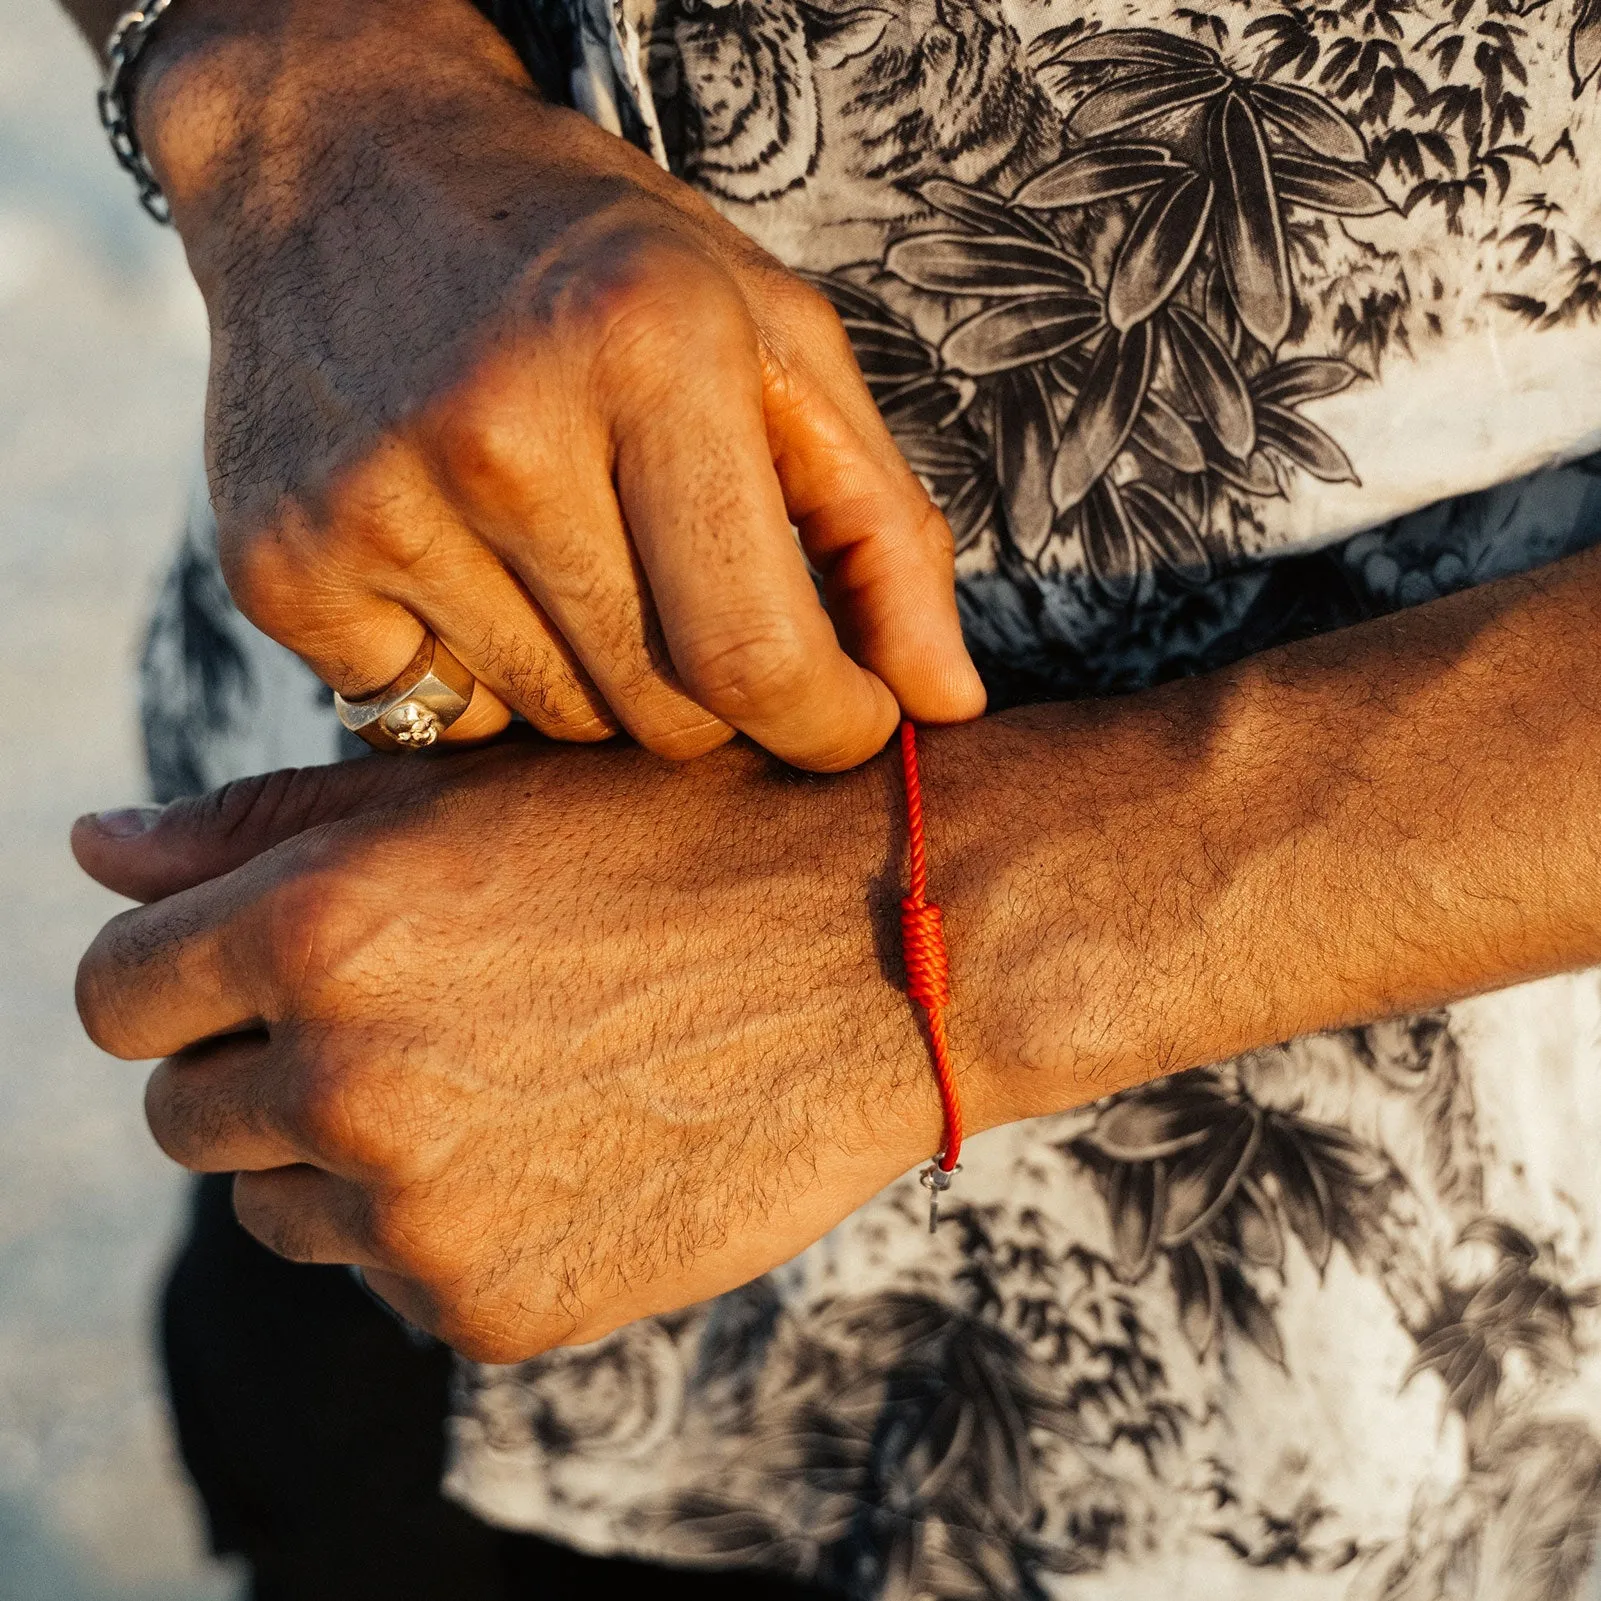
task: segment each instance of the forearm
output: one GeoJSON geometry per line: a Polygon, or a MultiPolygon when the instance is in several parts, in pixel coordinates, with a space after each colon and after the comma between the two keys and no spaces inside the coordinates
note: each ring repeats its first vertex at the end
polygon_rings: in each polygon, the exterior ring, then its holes
{"type": "Polygon", "coordinates": [[[930,736],[925,760],[940,830],[958,991],[987,1044],[984,1084],[996,1086],[994,1121],[1066,1107],[1151,1075],[1218,1060],[1252,1047],[1601,961],[1601,554],[1589,553],[1536,573],[1264,655],[1220,673],[1114,701],[1025,710],[930,736]]]}
{"type": "MultiPolygon", "coordinates": [[[[337,79],[347,113],[359,105],[362,95],[382,95],[407,73],[413,82],[450,77],[450,63],[462,52],[492,58],[500,72],[526,89],[526,75],[474,0],[416,0],[401,23],[385,0],[176,0],[158,22],[140,56],[133,80],[136,130],[164,183],[214,169],[217,156],[242,134],[267,135],[298,131],[303,144],[325,145],[310,108],[315,96],[295,75],[337,79]]],[[[135,0],[58,0],[100,58],[112,30],[135,0]]]]}

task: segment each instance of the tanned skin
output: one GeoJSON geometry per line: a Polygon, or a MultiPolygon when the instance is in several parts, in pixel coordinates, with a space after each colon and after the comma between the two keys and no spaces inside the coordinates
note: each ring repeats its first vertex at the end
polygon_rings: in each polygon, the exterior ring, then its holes
{"type": "MultiPolygon", "coordinates": [[[[888,757],[835,777],[802,777],[742,742],[681,767],[622,743],[568,751],[531,736],[440,758],[386,758],[254,779],[173,808],[80,821],[73,847],[97,880],[146,904],[111,921],[82,963],[79,1005],[92,1037],[124,1058],[159,1057],[146,1105],[162,1148],[193,1170],[237,1172],[236,1207],[254,1235],[295,1260],[358,1263],[392,1304],[469,1355],[505,1362],[719,1292],[787,1259],[939,1144],[939,1113],[920,1037],[891,953],[904,846],[899,780],[888,757]]],[[[957,1069],[973,1131],[1075,1105],[1135,1082],[1299,1035],[1601,961],[1601,555],[1591,554],[1185,682],[1112,701],[1005,713],[924,737],[934,879],[952,941],[957,1069]]],[[[385,410],[386,375],[426,373],[429,344],[467,350],[464,321],[529,283],[526,267],[617,235],[597,191],[686,218],[712,260],[744,259],[684,190],[574,119],[538,106],[492,39],[469,54],[364,77],[355,4],[322,7],[348,25],[339,121],[328,112],[316,54],[291,49],[264,0],[253,33],[217,0],[188,0],[190,30],[145,85],[152,138],[214,320],[212,467],[248,605],[257,520],[267,549],[310,550],[293,523],[248,508],[316,503],[297,467],[368,439],[374,461],[405,456],[415,413],[385,410]],[[353,254],[387,287],[368,302],[335,294],[353,254]],[[483,215],[534,219],[509,257],[483,215]],[[431,164],[455,127],[477,166],[431,164]],[[295,67],[256,77],[260,55],[295,67]],[[274,107],[241,87],[273,83],[274,107]]],[[[345,612],[283,578],[282,619],[307,618],[307,655],[339,680],[313,642],[345,612]]],[[[673,341],[646,345],[632,380],[669,396],[682,380],[673,341]]],[[[825,766],[879,737],[878,725],[845,709],[825,766]]],[[[752,280],[719,266],[738,294],[784,281],[765,257],[752,280]]],[[[682,271],[677,220],[648,238],[682,271]]],[[[520,470],[512,450],[485,470],[501,491],[520,470]]],[[[910,652],[938,612],[909,605],[910,652]]],[[[463,8],[419,4],[425,22],[463,8]]]]}
{"type": "MultiPolygon", "coordinates": [[[[73,835],[79,861],[103,884],[151,904],[113,919],[83,961],[78,1002],[93,1039],[127,1059],[166,1056],[150,1080],[146,1110],[162,1148],[195,1171],[237,1171],[236,1208],[251,1233],[295,1260],[359,1263],[393,1305],[471,1356],[508,1361],[723,1291],[788,1258],[939,1145],[939,1113],[923,1046],[890,951],[905,846],[893,759],[833,778],[802,778],[742,744],[681,767],[617,744],[574,751],[531,740],[436,759],[382,758],[252,780],[171,808],[135,837],[86,819],[73,835]]],[[[1265,654],[1233,669],[1114,701],[1013,712],[927,734],[924,753],[934,873],[952,944],[957,1070],[973,1131],[1085,1102],[1130,1084],[1306,1032],[1402,1012],[1601,958],[1601,554],[1588,554],[1401,615],[1265,654]]]]}
{"type": "MultiPolygon", "coordinates": [[[[481,688],[451,737],[475,740],[505,727],[510,708],[552,737],[595,741],[620,728],[667,756],[693,756],[741,731],[796,765],[827,770],[860,763],[888,739],[902,709],[935,722],[978,715],[984,691],[960,638],[950,530],[884,428],[830,305],[643,155],[573,112],[542,103],[506,42],[466,0],[415,0],[398,16],[380,0],[181,0],[162,17],[136,75],[135,118],[208,306],[213,340],[206,443],[224,570],[241,611],[349,697],[372,693],[406,667],[428,624],[475,674],[481,688]],[[790,525],[826,584],[827,612],[790,525]]],[[[90,33],[110,23],[102,5],[72,7],[90,33]]]]}

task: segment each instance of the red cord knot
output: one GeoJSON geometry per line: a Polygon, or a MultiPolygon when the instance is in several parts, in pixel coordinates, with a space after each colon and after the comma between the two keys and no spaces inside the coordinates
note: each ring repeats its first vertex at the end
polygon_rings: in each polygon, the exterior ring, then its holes
{"type": "Polygon", "coordinates": [[[901,926],[907,990],[911,998],[930,1012],[949,1005],[951,998],[948,957],[943,931],[941,909],[936,905],[920,903],[909,895],[901,903],[901,926]]]}
{"type": "Polygon", "coordinates": [[[951,999],[950,976],[940,908],[927,901],[928,871],[927,846],[915,728],[909,720],[902,723],[900,730],[908,825],[909,892],[901,904],[902,943],[908,993],[926,1012],[930,1054],[943,1115],[944,1139],[942,1150],[920,1177],[930,1192],[929,1232],[935,1232],[939,1217],[939,1200],[960,1168],[959,1158],[963,1137],[963,1121],[959,1094],[952,1065],[944,1012],[951,999]]]}

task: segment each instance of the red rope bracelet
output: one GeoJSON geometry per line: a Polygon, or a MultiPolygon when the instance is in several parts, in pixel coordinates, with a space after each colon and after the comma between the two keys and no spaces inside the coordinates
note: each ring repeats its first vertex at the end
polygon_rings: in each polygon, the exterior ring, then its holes
{"type": "Polygon", "coordinates": [[[926,1012],[930,1052],[943,1113],[944,1137],[942,1150],[921,1175],[921,1181],[930,1191],[930,1233],[937,1227],[939,1196],[948,1189],[957,1170],[963,1135],[961,1106],[950,1059],[944,1012],[951,999],[948,959],[939,906],[927,902],[927,850],[915,728],[909,719],[899,727],[908,817],[909,892],[901,902],[902,943],[908,993],[926,1012]]]}

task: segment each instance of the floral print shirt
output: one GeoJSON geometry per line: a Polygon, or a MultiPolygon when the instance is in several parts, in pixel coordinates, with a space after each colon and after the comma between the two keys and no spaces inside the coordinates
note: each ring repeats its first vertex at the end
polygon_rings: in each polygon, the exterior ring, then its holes
{"type": "MultiPolygon", "coordinates": [[[[1554,559],[1601,535],[1601,257],[1601,181],[1589,152],[1601,98],[1601,10],[1594,0],[1221,0],[1203,7],[1111,0],[481,0],[546,88],[652,153],[835,302],[890,428],[957,531],[962,616],[996,704],[1129,690],[1554,559]]],[[[914,1176],[900,1181],[793,1262],[714,1302],[513,1368],[462,1367],[448,1489],[487,1519],[593,1549],[686,1564],[767,1566],[858,1598],[1298,1597],[1367,1601],[1575,1601],[1588,1590],[1601,1498],[1601,982],[1590,972],[1262,1052],[969,1141],[962,1183],[932,1239],[914,1176]]],[[[147,728],[157,786],[169,793],[334,748],[325,696],[229,609],[199,505],[146,651],[147,728]]]]}

